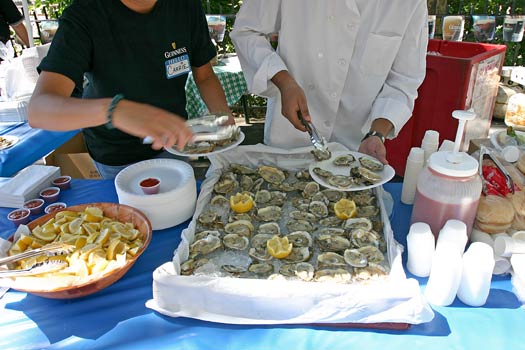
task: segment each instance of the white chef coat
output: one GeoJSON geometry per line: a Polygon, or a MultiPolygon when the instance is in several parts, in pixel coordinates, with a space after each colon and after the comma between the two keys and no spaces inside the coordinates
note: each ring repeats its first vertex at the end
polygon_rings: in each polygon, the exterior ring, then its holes
{"type": "Polygon", "coordinates": [[[268,97],[264,142],[279,147],[295,147],[309,145],[309,139],[306,134],[297,130],[281,113],[281,99],[279,91],[270,79],[280,70],[287,70],[304,90],[313,124],[327,140],[339,142],[354,150],[358,149],[361,140],[376,118],[386,118],[392,122],[394,129],[389,138],[395,137],[411,115],[418,88],[424,79],[426,66],[426,51],[428,39],[427,4],[425,0],[245,0],[238,14],[231,34],[250,92],[268,97]],[[267,38],[267,34],[279,32],[277,52],[273,50],[267,38]]]}

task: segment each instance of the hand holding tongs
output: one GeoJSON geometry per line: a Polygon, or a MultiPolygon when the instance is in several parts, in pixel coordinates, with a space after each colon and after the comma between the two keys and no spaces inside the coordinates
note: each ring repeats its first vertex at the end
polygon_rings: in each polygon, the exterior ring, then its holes
{"type": "Polygon", "coordinates": [[[313,123],[306,121],[302,115],[301,111],[297,111],[298,118],[305,127],[307,131],[310,136],[310,139],[314,147],[318,150],[322,152],[327,152],[328,150],[326,146],[326,142],[324,138],[319,133],[313,124],[313,123]]]}
{"type": "MultiPolygon", "coordinates": [[[[221,115],[209,115],[189,120],[185,123],[191,130],[194,135],[192,142],[195,143],[205,141],[217,141],[231,139],[234,135],[240,131],[239,127],[236,125],[232,125],[226,124],[230,117],[226,114],[221,115]]],[[[153,137],[148,136],[143,139],[143,144],[149,144],[153,143],[153,137]]]]}
{"type": "Polygon", "coordinates": [[[55,242],[56,243],[51,243],[39,248],[31,250],[25,251],[21,253],[6,257],[0,259],[0,265],[5,265],[17,261],[40,255],[53,256],[62,255],[70,253],[77,248],[73,245],[63,243],[55,242]]]}
{"type": "Polygon", "coordinates": [[[509,173],[501,163],[494,155],[490,149],[482,145],[479,152],[480,153],[479,158],[479,174],[481,178],[482,182],[482,190],[484,194],[487,194],[487,190],[486,181],[483,175],[482,169],[485,156],[488,156],[503,175],[505,178],[506,186],[513,195],[515,191],[514,187],[514,183],[509,173]]]}

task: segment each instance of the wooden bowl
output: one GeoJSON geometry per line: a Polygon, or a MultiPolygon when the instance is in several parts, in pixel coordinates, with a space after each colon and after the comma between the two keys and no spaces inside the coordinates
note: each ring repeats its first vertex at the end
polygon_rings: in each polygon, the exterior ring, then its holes
{"type": "Polygon", "coordinates": [[[60,211],[64,210],[81,212],[87,207],[97,207],[103,210],[104,216],[122,222],[129,222],[133,223],[134,227],[140,231],[143,245],[134,256],[126,261],[125,265],[106,274],[97,279],[89,281],[85,283],[51,290],[39,290],[36,285],[34,289],[20,289],[15,286],[11,288],[18,291],[25,292],[47,298],[58,299],[67,299],[83,297],[97,292],[119,280],[133,265],[150,243],[152,234],[152,227],[150,222],[146,216],[140,211],[130,206],[116,203],[91,203],[72,206],[47,214],[31,222],[27,225],[32,231],[35,226],[43,224],[53,217],[60,211]]]}

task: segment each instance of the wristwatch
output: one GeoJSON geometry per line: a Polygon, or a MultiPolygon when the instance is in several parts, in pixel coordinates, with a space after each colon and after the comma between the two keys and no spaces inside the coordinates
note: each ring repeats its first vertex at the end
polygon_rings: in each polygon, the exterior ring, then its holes
{"type": "Polygon", "coordinates": [[[370,131],[366,134],[365,135],[361,141],[362,142],[368,138],[372,136],[374,136],[378,137],[381,141],[383,144],[385,141],[385,136],[381,133],[377,131],[371,130],[373,131],[370,131]]]}

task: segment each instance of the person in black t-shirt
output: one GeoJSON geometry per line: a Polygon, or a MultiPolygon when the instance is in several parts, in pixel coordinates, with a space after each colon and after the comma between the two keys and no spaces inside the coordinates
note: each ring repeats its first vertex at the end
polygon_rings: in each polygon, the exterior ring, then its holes
{"type": "Polygon", "coordinates": [[[214,73],[210,62],[217,54],[209,34],[206,20],[200,0],[76,0],[63,12],[58,28],[47,55],[38,67],[41,73],[29,105],[29,124],[34,127],[55,130],[69,130],[82,128],[88,150],[103,177],[110,178],[127,165],[143,160],[163,156],[161,148],[176,145],[180,150],[193,137],[185,122],[187,118],[185,84],[190,70],[203,99],[211,113],[224,112],[231,114],[221,85],[214,73]],[[153,145],[144,145],[142,139],[147,136],[153,137],[153,145]],[[89,84],[84,88],[84,76],[89,84]]]}
{"type": "Polygon", "coordinates": [[[29,39],[28,34],[23,22],[24,18],[14,3],[10,0],[0,0],[0,41],[5,44],[10,38],[10,30],[9,26],[11,26],[17,35],[22,41],[25,45],[29,47],[29,39]]]}

